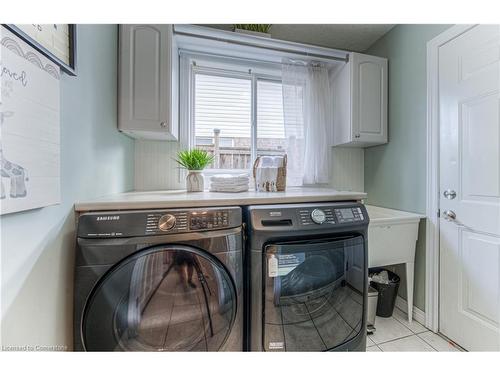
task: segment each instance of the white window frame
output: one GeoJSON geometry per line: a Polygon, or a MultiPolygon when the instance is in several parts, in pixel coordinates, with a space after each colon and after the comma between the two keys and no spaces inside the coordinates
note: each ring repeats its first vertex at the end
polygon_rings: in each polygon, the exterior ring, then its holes
{"type": "MultiPolygon", "coordinates": [[[[219,56],[209,56],[186,52],[180,53],[180,62],[181,66],[180,73],[180,144],[181,148],[186,149],[195,147],[194,113],[195,74],[203,74],[218,75],[224,77],[247,79],[251,80],[251,90],[252,94],[251,103],[251,160],[255,160],[257,153],[257,81],[269,81],[281,83],[281,65],[244,59],[219,56]]],[[[205,169],[203,173],[207,176],[217,174],[232,174],[251,173],[251,165],[249,169],[205,169]]],[[[179,177],[184,179],[184,174],[179,177]]]]}

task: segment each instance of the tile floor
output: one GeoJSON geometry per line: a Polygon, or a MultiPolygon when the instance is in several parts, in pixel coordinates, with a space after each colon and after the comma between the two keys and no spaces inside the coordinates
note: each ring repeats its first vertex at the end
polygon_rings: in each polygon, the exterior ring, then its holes
{"type": "Polygon", "coordinates": [[[442,337],[430,331],[422,325],[414,320],[408,324],[407,314],[395,307],[393,316],[389,318],[376,317],[376,333],[367,336],[367,352],[402,352],[407,351],[414,352],[439,351],[437,352],[452,351],[461,351],[461,349],[455,346],[442,337]]]}

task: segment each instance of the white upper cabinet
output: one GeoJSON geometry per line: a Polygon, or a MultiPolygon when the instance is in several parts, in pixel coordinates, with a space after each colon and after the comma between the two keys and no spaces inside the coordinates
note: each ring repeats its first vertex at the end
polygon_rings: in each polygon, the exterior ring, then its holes
{"type": "Polygon", "coordinates": [[[387,59],[356,53],[349,53],[349,62],[332,76],[333,108],[333,146],[365,147],[387,143],[388,139],[387,131],[388,77],[387,59]]]}
{"type": "Polygon", "coordinates": [[[119,44],[119,96],[118,100],[119,112],[118,124],[119,130],[135,138],[163,140],[176,140],[178,136],[177,104],[178,96],[178,56],[173,35],[172,25],[151,25],[130,24],[120,25],[119,44]]]}

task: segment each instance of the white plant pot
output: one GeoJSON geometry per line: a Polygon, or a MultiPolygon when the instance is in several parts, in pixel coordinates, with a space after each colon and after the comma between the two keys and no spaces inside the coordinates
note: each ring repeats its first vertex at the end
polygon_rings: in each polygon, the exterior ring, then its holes
{"type": "Polygon", "coordinates": [[[202,171],[188,171],[188,173],[186,177],[186,188],[188,192],[200,192],[204,191],[204,178],[202,174],[202,171]]]}

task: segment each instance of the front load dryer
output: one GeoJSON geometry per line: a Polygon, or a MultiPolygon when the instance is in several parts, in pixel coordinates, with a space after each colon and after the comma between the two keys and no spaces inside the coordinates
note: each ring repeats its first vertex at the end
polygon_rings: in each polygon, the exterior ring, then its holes
{"type": "Polygon", "coordinates": [[[366,340],[367,266],[367,230],[369,219],[365,207],[357,202],[320,203],[251,206],[245,211],[248,224],[248,253],[249,277],[247,284],[249,315],[247,319],[247,335],[251,351],[365,351],[366,340]]]}

